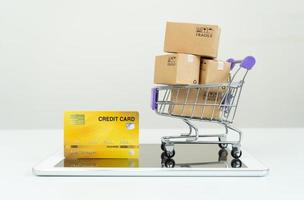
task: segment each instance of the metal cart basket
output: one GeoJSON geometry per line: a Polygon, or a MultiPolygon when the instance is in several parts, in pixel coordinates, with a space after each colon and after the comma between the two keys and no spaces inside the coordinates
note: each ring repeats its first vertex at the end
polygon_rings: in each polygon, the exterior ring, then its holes
{"type": "Polygon", "coordinates": [[[151,107],[157,114],[168,117],[178,118],[183,120],[189,128],[189,132],[176,136],[170,136],[162,137],[161,142],[162,142],[161,147],[169,159],[175,155],[174,144],[218,144],[220,148],[226,148],[230,144],[232,147],[231,154],[235,159],[240,158],[242,154],[241,145],[242,132],[238,129],[232,126],[238,105],[244,82],[245,79],[248,72],[255,64],[255,58],[251,56],[248,56],[241,60],[228,59],[227,61],[231,63],[231,69],[228,83],[223,83],[196,85],[181,85],[159,86],[152,89],[152,94],[151,107]],[[226,131],[222,134],[203,135],[199,134],[198,128],[193,123],[193,121],[201,121],[217,123],[223,126],[226,131]],[[227,136],[231,132],[238,134],[238,139],[233,141],[227,140],[227,136]],[[219,138],[215,141],[207,140],[201,138],[212,137],[219,138]]]}

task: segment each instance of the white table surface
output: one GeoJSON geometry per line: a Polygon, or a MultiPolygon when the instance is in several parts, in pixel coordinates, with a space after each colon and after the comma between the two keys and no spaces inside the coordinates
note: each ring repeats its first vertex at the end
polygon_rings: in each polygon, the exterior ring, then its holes
{"type": "MultiPolygon", "coordinates": [[[[63,143],[63,130],[0,130],[0,136],[1,167],[0,174],[0,199],[87,199],[158,199],[162,198],[175,199],[188,199],[193,198],[209,200],[214,199],[285,199],[304,199],[304,133],[304,129],[244,129],[243,146],[247,151],[270,169],[270,174],[265,177],[155,177],[39,177],[32,175],[31,167],[62,147],[63,143]]],[[[174,130],[141,130],[141,143],[158,142],[161,135],[179,133],[174,130]]]]}

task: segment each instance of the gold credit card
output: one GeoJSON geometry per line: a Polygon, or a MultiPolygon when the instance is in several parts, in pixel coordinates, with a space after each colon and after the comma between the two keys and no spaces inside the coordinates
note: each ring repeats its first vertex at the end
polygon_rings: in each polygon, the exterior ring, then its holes
{"type": "Polygon", "coordinates": [[[64,111],[64,154],[66,159],[89,158],[138,158],[139,150],[139,116],[138,112],[127,112],[125,111],[121,112],[99,111],[64,111]]]}

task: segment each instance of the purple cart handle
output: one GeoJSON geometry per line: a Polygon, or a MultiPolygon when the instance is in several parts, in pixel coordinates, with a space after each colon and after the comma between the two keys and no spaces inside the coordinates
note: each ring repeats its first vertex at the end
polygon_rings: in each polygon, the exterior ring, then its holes
{"type": "Polygon", "coordinates": [[[156,110],[157,108],[157,104],[158,92],[157,88],[152,88],[151,91],[151,108],[152,110],[156,110]]]}
{"type": "Polygon", "coordinates": [[[226,61],[231,63],[231,71],[234,68],[235,64],[240,64],[240,67],[244,68],[248,70],[253,69],[251,68],[255,65],[256,61],[254,57],[252,56],[248,56],[246,57],[242,60],[236,60],[232,58],[231,58],[226,61]]]}

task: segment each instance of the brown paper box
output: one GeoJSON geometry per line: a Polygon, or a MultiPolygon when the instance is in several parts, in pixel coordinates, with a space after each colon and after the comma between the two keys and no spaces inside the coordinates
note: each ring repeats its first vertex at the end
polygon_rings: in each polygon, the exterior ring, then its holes
{"type": "Polygon", "coordinates": [[[216,25],[193,24],[187,23],[181,23],[167,22],[166,29],[164,47],[164,52],[175,52],[191,54],[198,55],[205,57],[215,58],[218,54],[219,41],[220,35],[220,27],[216,25]]]}
{"type": "Polygon", "coordinates": [[[229,79],[230,67],[230,63],[217,60],[204,59],[203,58],[201,62],[200,75],[200,84],[217,83],[227,83],[229,79]]]}
{"type": "Polygon", "coordinates": [[[168,54],[164,55],[156,56],[155,60],[155,64],[154,83],[157,84],[198,84],[199,79],[200,65],[200,57],[188,54],[168,54]]]}
{"type": "Polygon", "coordinates": [[[197,89],[191,89],[189,90],[188,99],[186,97],[187,97],[188,89],[182,88],[180,88],[178,93],[178,89],[176,89],[172,90],[171,99],[171,100],[175,105],[171,105],[169,108],[169,113],[173,114],[173,115],[193,117],[197,118],[214,119],[219,119],[220,115],[220,109],[218,105],[221,102],[222,96],[223,98],[223,93],[208,92],[208,96],[206,101],[206,91],[200,90],[199,95],[197,89]],[[197,103],[198,104],[217,104],[217,105],[201,106],[196,105],[194,108],[193,106],[196,101],[196,97],[197,99],[197,103]],[[187,99],[186,103],[191,105],[176,105],[177,104],[184,104],[186,99],[187,99]],[[197,98],[197,93],[199,97],[197,98]]]}
{"type": "MultiPolygon", "coordinates": [[[[203,59],[201,61],[200,75],[200,79],[199,84],[225,83],[228,83],[229,79],[230,67],[230,63],[217,60],[203,59]]],[[[226,89],[226,87],[220,87],[216,88],[210,88],[209,92],[224,92],[226,89]]]]}

